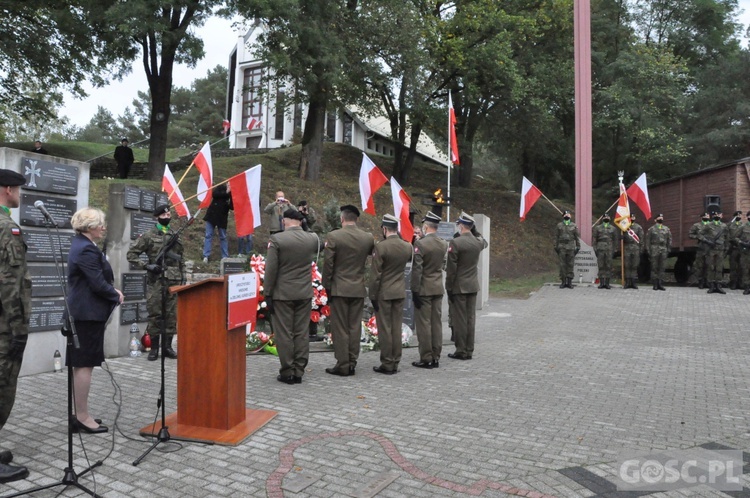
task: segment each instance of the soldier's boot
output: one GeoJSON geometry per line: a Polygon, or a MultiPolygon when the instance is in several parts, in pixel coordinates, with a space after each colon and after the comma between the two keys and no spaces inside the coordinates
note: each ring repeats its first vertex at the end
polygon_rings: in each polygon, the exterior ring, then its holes
{"type": "Polygon", "coordinates": [[[159,351],[160,339],[160,335],[153,335],[151,338],[151,350],[149,351],[148,358],[149,361],[154,361],[158,359],[159,351]]]}
{"type": "Polygon", "coordinates": [[[738,287],[736,281],[730,279],[729,284],[728,286],[730,290],[736,290],[738,287]]]}
{"type": "Polygon", "coordinates": [[[610,278],[606,278],[605,280],[605,284],[604,288],[609,290],[610,288],[611,290],[610,282],[610,278]]]}
{"type": "Polygon", "coordinates": [[[636,283],[636,279],[635,278],[631,278],[630,281],[631,281],[630,288],[635,289],[637,290],[638,288],[636,283]]]}
{"type": "Polygon", "coordinates": [[[708,289],[707,294],[710,294],[715,292],[714,282],[708,282],[708,289]]]}
{"type": "Polygon", "coordinates": [[[629,289],[631,284],[631,280],[630,278],[626,278],[623,283],[623,289],[629,289]]]}
{"type": "Polygon", "coordinates": [[[653,282],[653,290],[658,290],[659,283],[658,279],[654,279],[653,282]]]}
{"type": "Polygon", "coordinates": [[[715,282],[715,292],[721,294],[726,294],[726,293],[722,288],[721,282],[715,282]]]}
{"type": "Polygon", "coordinates": [[[165,358],[177,359],[177,355],[176,351],[172,348],[172,343],[174,335],[169,333],[166,337],[166,344],[164,345],[164,349],[163,353],[165,358]]]}
{"type": "Polygon", "coordinates": [[[658,290],[665,291],[667,290],[663,287],[663,280],[660,279],[656,282],[658,282],[658,290]]]}
{"type": "Polygon", "coordinates": [[[605,280],[604,278],[600,278],[600,283],[598,287],[596,288],[600,289],[604,289],[605,287],[605,280]]]}
{"type": "Polygon", "coordinates": [[[574,289],[574,287],[572,283],[572,278],[567,278],[566,280],[566,284],[567,288],[572,289],[574,289]]]}
{"type": "Polygon", "coordinates": [[[564,289],[567,288],[567,278],[562,278],[561,281],[561,283],[559,287],[560,289],[564,289]]]}
{"type": "Polygon", "coordinates": [[[743,294],[744,295],[750,295],[750,285],[749,285],[747,286],[746,286],[744,291],[743,294]]]}
{"type": "Polygon", "coordinates": [[[698,288],[700,289],[704,289],[705,287],[705,280],[703,279],[699,279],[698,282],[698,288]]]}

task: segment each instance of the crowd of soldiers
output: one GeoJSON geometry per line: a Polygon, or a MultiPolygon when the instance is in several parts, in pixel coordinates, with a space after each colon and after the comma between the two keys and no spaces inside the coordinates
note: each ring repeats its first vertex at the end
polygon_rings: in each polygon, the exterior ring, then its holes
{"type": "MultiPolygon", "coordinates": [[[[731,290],[744,289],[743,295],[750,295],[750,222],[742,222],[742,211],[735,211],[732,220],[728,223],[722,223],[722,213],[716,210],[709,213],[703,213],[700,220],[690,227],[689,237],[697,242],[696,254],[689,283],[696,284],[701,289],[708,288],[708,293],[716,293],[725,294],[722,285],[725,258],[729,257],[729,286],[731,290]]],[[[750,211],[746,215],[750,218],[750,211]]]]}

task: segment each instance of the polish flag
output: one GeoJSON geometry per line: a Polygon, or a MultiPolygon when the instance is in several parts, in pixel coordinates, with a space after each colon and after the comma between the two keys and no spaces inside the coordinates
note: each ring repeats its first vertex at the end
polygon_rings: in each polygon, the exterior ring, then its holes
{"type": "Polygon", "coordinates": [[[213,184],[213,177],[211,153],[209,142],[206,142],[202,149],[196,156],[193,161],[200,174],[198,182],[197,193],[196,197],[200,202],[199,208],[206,208],[210,205],[212,198],[211,191],[213,184]]]}
{"type": "Polygon", "coordinates": [[[414,233],[414,229],[409,217],[410,205],[410,198],[394,178],[390,177],[390,182],[394,207],[394,211],[395,217],[399,219],[399,230],[403,239],[408,242],[411,243],[414,233]]]}
{"type": "Polygon", "coordinates": [[[359,185],[362,202],[362,210],[374,216],[376,213],[374,205],[374,194],[388,181],[386,176],[382,172],[370,159],[364,152],[360,172],[359,181],[359,185]]]}
{"type": "Polygon", "coordinates": [[[167,163],[162,180],[162,190],[167,193],[169,202],[172,203],[175,210],[179,217],[184,217],[191,218],[187,205],[176,181],[167,163]]]}
{"type": "Polygon", "coordinates": [[[459,156],[456,133],[456,118],[455,113],[452,102],[451,92],[449,90],[448,108],[449,106],[449,143],[450,147],[451,163],[454,165],[459,165],[459,156]]]}
{"type": "Polygon", "coordinates": [[[261,164],[249,169],[229,179],[230,188],[235,216],[235,220],[237,236],[240,237],[253,234],[255,228],[261,224],[260,196],[261,176],[261,164]]]}
{"type": "Polygon", "coordinates": [[[247,129],[250,131],[254,129],[259,128],[261,127],[262,123],[260,120],[256,120],[255,118],[251,117],[248,120],[247,125],[247,129]]]}
{"type": "Polygon", "coordinates": [[[630,216],[629,201],[627,192],[621,180],[620,183],[620,196],[614,222],[621,230],[629,235],[636,243],[640,243],[640,240],[637,234],[630,228],[632,223],[630,216]]]}
{"type": "Polygon", "coordinates": [[[522,186],[520,210],[520,220],[524,221],[527,214],[539,198],[543,195],[542,192],[525,177],[523,177],[522,186]]]}
{"type": "Polygon", "coordinates": [[[222,126],[223,134],[224,135],[226,136],[229,131],[231,127],[230,121],[224,118],[222,126]]]}
{"type": "Polygon", "coordinates": [[[627,194],[641,210],[647,219],[651,219],[651,210],[646,178],[646,174],[644,172],[627,190],[627,194]]]}

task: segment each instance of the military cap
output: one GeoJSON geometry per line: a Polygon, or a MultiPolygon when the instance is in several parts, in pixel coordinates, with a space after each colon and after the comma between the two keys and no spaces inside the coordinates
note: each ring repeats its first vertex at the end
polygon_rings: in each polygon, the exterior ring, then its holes
{"type": "Polygon", "coordinates": [[[663,219],[664,218],[663,214],[659,213],[658,215],[657,213],[656,219],[661,218],[663,219]]]}
{"type": "Polygon", "coordinates": [[[710,212],[710,215],[713,216],[717,215],[718,213],[719,212],[714,210],[710,212]]]}
{"type": "Polygon", "coordinates": [[[156,207],[153,213],[153,217],[158,217],[164,214],[170,213],[170,208],[168,204],[163,204],[156,207]]]}
{"type": "Polygon", "coordinates": [[[742,214],[742,212],[738,210],[734,212],[733,216],[741,216],[742,214]]]}
{"type": "Polygon", "coordinates": [[[351,212],[357,216],[358,217],[360,216],[360,212],[358,208],[356,206],[352,205],[345,205],[340,207],[340,211],[347,211],[351,212]]]}
{"type": "Polygon", "coordinates": [[[457,223],[460,223],[468,226],[472,226],[476,223],[473,217],[464,212],[463,211],[457,220],[457,223]]]}
{"type": "Polygon", "coordinates": [[[636,218],[636,214],[635,213],[631,213],[630,215],[630,219],[634,219],[636,218]]]}
{"type": "Polygon", "coordinates": [[[300,221],[304,220],[304,216],[302,213],[295,209],[290,208],[286,210],[285,210],[283,214],[283,218],[287,218],[300,221]]]}
{"type": "Polygon", "coordinates": [[[24,176],[14,171],[6,169],[0,169],[0,186],[7,186],[11,187],[23,185],[27,182],[24,176]]]}
{"type": "Polygon", "coordinates": [[[701,218],[709,218],[710,216],[708,212],[706,212],[701,215],[701,218]]]}
{"type": "Polygon", "coordinates": [[[571,214],[569,210],[564,210],[562,213],[562,215],[563,217],[567,215],[570,216],[571,214]]]}
{"type": "Polygon", "coordinates": [[[396,217],[390,214],[385,214],[382,219],[381,222],[381,226],[387,227],[388,228],[395,229],[398,227],[399,221],[396,217]]]}
{"type": "Polygon", "coordinates": [[[439,223],[443,220],[439,216],[430,211],[429,211],[422,220],[422,222],[426,222],[439,223]]]}
{"type": "Polygon", "coordinates": [[[611,219],[610,218],[610,215],[608,213],[604,213],[602,217],[602,219],[607,220],[611,219]]]}

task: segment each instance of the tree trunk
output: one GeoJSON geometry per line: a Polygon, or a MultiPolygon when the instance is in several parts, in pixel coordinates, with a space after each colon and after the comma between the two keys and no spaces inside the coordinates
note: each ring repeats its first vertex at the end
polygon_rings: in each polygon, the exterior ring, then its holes
{"type": "Polygon", "coordinates": [[[327,102],[326,93],[323,89],[319,88],[317,94],[310,99],[308,114],[305,123],[305,127],[301,143],[302,149],[298,170],[299,178],[312,181],[317,181],[320,175],[322,160],[322,152],[326,107],[327,102]]]}
{"type": "Polygon", "coordinates": [[[407,152],[406,158],[403,165],[402,174],[403,182],[405,183],[409,180],[410,172],[413,166],[417,153],[418,140],[421,133],[421,125],[412,124],[410,141],[410,145],[407,152]]]}
{"type": "Polygon", "coordinates": [[[150,117],[150,140],[147,179],[157,181],[162,179],[164,172],[164,166],[166,157],[169,119],[170,115],[170,100],[171,89],[165,92],[161,87],[163,85],[158,85],[156,89],[151,88],[152,101],[150,117]]]}

